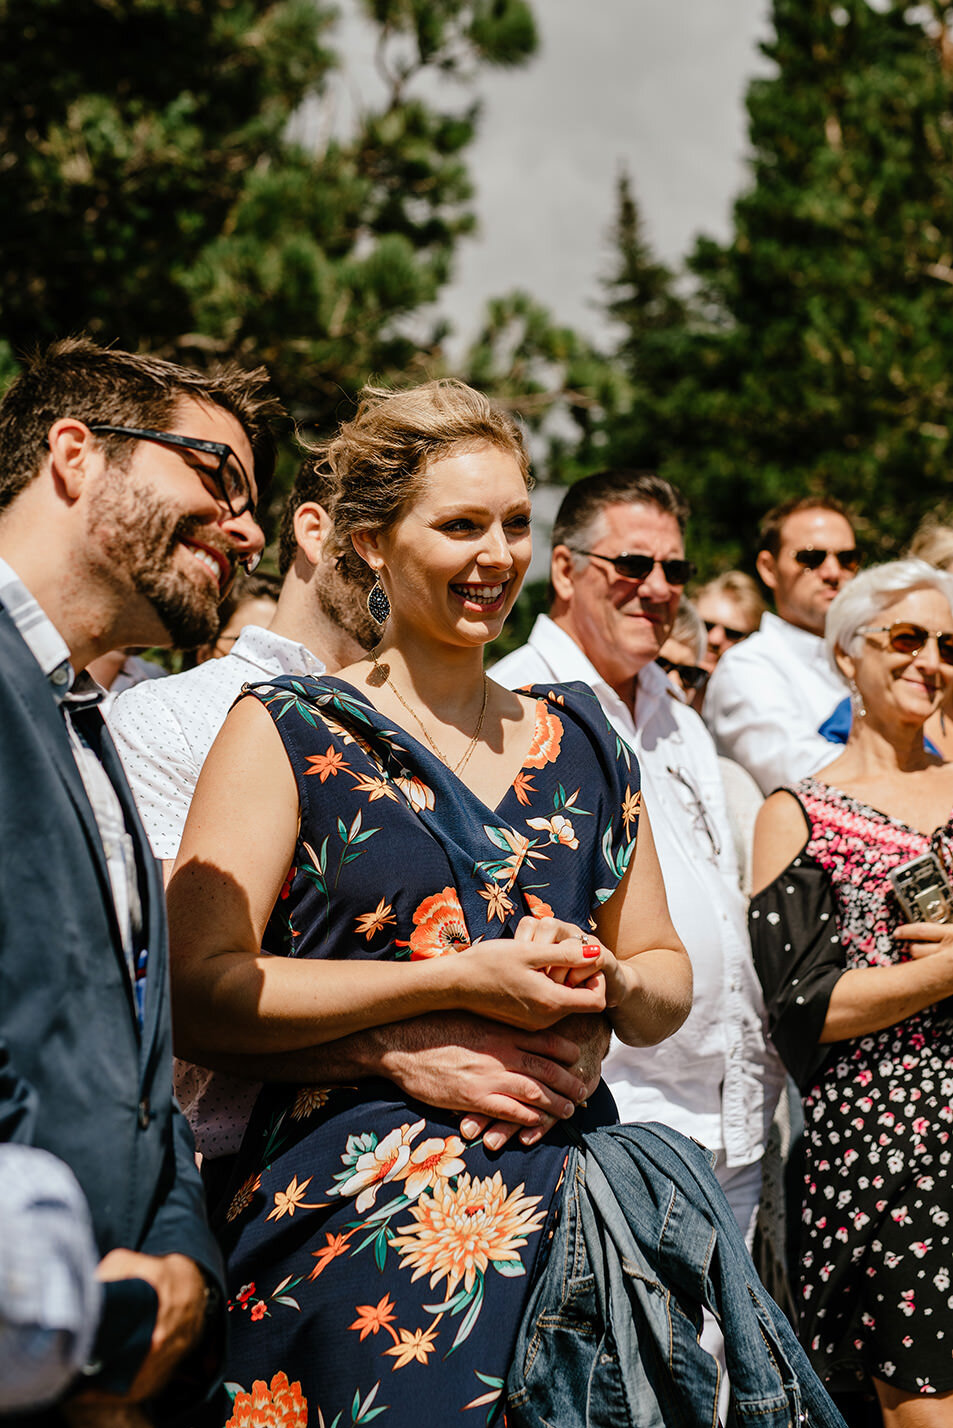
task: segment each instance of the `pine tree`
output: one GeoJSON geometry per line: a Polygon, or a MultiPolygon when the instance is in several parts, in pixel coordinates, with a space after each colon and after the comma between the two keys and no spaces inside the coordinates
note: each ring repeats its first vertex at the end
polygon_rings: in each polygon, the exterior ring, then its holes
{"type": "Polygon", "coordinates": [[[351,134],[329,135],[316,152],[289,138],[288,122],[307,96],[321,109],[334,65],[332,9],[318,0],[0,0],[0,245],[0,336],[14,351],[78,328],[131,347],[147,347],[194,363],[232,355],[249,364],[264,360],[279,391],[301,420],[331,424],[343,400],[371,376],[413,375],[427,355],[408,334],[408,320],[435,300],[449,272],[455,244],[474,224],[465,152],[477,129],[479,105],[423,100],[420,79],[435,73],[472,84],[483,65],[520,65],[535,49],[536,33],[528,0],[363,0],[363,10],[376,29],[378,66],[385,83],[382,101],[360,115],[351,134]]]}
{"type": "MultiPolygon", "coordinates": [[[[656,460],[693,498],[702,548],[730,563],[749,553],[758,516],[776,500],[810,491],[837,495],[855,508],[872,555],[892,554],[907,539],[922,512],[948,496],[953,386],[948,355],[953,348],[953,56],[940,3],[927,21],[924,10],[897,4],[874,9],[863,0],[774,0],[774,39],[764,47],[778,73],[752,83],[748,97],[754,185],[736,204],[734,237],[728,245],[700,241],[688,265],[696,284],[679,336],[680,374],[667,387],[644,362],[646,420],[657,427],[656,460]]],[[[609,434],[617,459],[638,448],[625,421],[609,434]]],[[[638,363],[651,334],[640,333],[623,355],[628,366],[638,363]]]]}

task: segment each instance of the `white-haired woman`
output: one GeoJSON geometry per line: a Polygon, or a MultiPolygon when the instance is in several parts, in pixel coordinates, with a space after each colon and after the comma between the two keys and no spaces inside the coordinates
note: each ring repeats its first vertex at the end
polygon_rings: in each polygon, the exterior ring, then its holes
{"type": "Polygon", "coordinates": [[[855,715],[849,740],[841,755],[817,775],[769,796],[759,816],[755,834],[752,940],[778,1048],[801,1090],[805,1114],[805,1168],[799,1293],[802,1339],[829,1387],[850,1389],[862,1378],[875,1387],[887,1428],[953,1423],[953,1284],[953,1025],[945,999],[953,995],[953,927],[905,916],[890,877],[902,864],[933,854],[948,880],[953,862],[953,766],[924,747],[923,727],[949,692],[953,678],[953,576],[914,559],[871,568],[856,577],[830,605],[826,635],[830,656],[850,688],[855,715]]]}

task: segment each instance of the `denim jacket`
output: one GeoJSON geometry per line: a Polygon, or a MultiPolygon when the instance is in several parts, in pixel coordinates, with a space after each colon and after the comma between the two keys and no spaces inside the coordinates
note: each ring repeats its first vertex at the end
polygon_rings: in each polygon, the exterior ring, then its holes
{"type": "Polygon", "coordinates": [[[723,1330],[730,1389],[728,1428],[846,1428],[785,1319],[761,1286],[737,1226],[703,1149],[673,1130],[658,1124],[616,1125],[586,1133],[569,1155],[562,1211],[547,1262],[531,1294],[506,1387],[507,1428],[717,1428],[720,1367],[698,1343],[703,1307],[715,1314],[723,1330]]]}

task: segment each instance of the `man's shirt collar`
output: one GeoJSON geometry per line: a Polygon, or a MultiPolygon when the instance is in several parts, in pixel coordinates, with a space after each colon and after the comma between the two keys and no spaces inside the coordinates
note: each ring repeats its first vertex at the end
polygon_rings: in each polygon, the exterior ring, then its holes
{"type": "MultiPolygon", "coordinates": [[[[537,618],[528,642],[552,668],[559,670],[559,682],[581,681],[592,688],[606,707],[624,713],[629,723],[635,725],[635,711],[626,704],[615,690],[600,674],[572,637],[544,613],[537,618]]],[[[661,700],[675,693],[674,687],[658,664],[650,662],[636,675],[638,722],[643,723],[661,700]]]]}
{"type": "Polygon", "coordinates": [[[261,669],[267,676],[304,674],[319,676],[326,672],[326,665],[306,647],[261,626],[250,625],[244,627],[232,648],[231,654],[261,669]]]}
{"type": "Polygon", "coordinates": [[[0,600],[40,667],[58,704],[69,698],[70,702],[92,704],[100,702],[104,693],[86,671],[74,676],[67,645],[50,619],[7,562],[0,558],[0,600]]]}

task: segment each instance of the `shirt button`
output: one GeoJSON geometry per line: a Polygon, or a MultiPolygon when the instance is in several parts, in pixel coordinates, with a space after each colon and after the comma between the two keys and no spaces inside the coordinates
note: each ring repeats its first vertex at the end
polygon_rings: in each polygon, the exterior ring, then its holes
{"type": "Polygon", "coordinates": [[[148,1127],[151,1115],[150,1104],[149,1098],[147,1097],[139,1101],[137,1118],[139,1127],[144,1130],[148,1127]]]}
{"type": "Polygon", "coordinates": [[[53,671],[51,678],[53,683],[60,687],[68,683],[69,679],[68,670],[64,667],[60,667],[53,671]]]}

